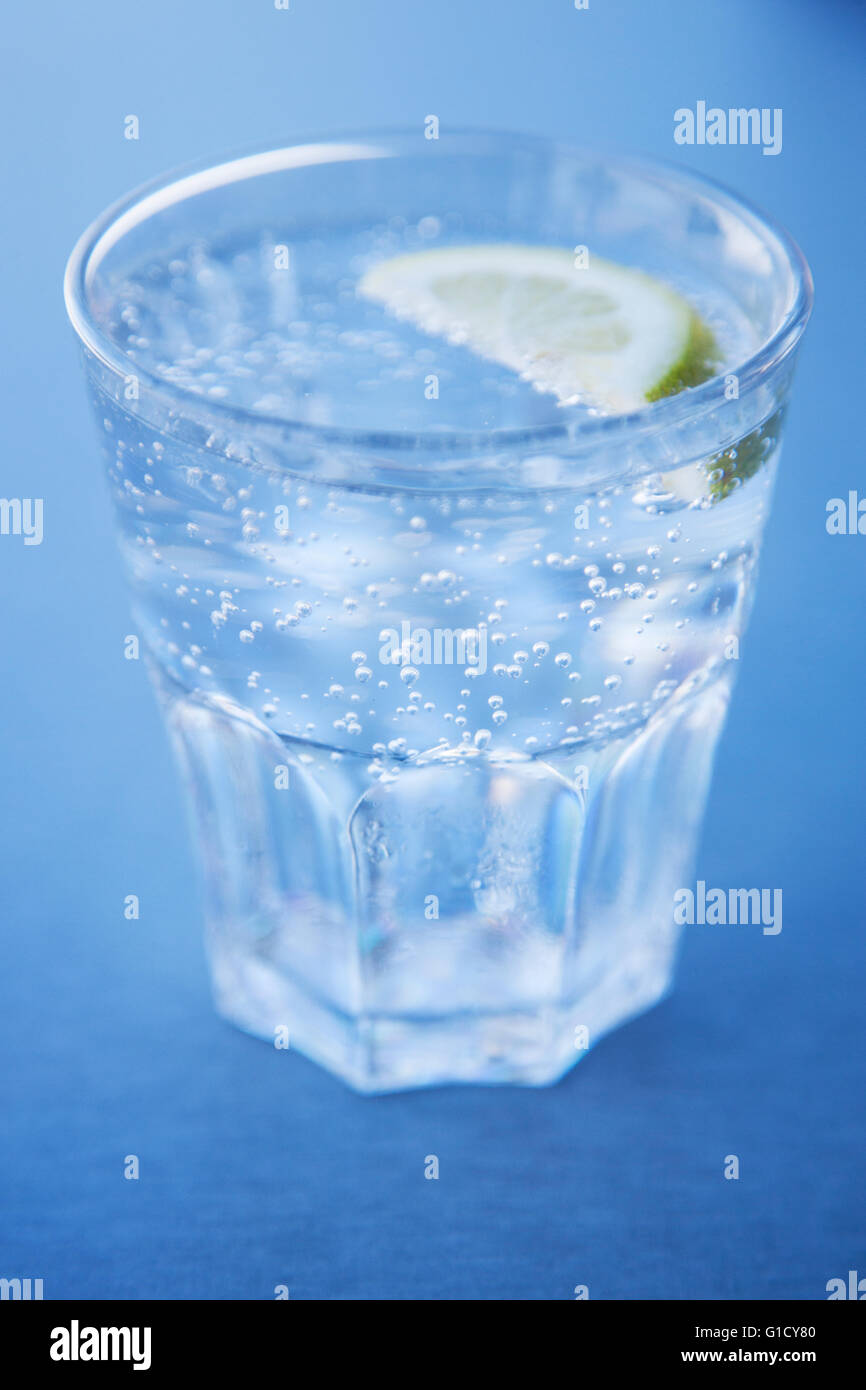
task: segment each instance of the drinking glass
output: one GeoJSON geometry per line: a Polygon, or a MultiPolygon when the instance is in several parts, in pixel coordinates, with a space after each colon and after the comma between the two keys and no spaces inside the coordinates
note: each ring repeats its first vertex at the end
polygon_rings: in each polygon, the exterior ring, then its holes
{"type": "Polygon", "coordinates": [[[751,602],[794,359],[812,300],[808,269],[789,236],[728,192],[678,168],[575,151],[538,139],[471,133],[433,139],[411,132],[289,144],[178,172],[124,198],[83,234],[66,270],[67,307],[81,344],[140,635],[190,792],[204,877],[207,940],[217,1008],[230,1021],[278,1046],[295,1047],[365,1093],[454,1081],[548,1083],[564,1073],[604,1032],[657,1001],[670,984],[677,940],[673,896],[688,880],[715,750],[751,602]],[[617,417],[548,396],[461,344],[405,325],[355,292],[365,267],[393,254],[480,243],[560,246],[636,267],[680,289],[712,327],[731,329],[729,359],[712,379],[617,417]]]}

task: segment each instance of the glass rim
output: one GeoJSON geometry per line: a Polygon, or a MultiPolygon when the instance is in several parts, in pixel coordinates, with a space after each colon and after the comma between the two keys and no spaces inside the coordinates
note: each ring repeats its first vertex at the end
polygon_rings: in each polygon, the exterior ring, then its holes
{"type": "Polygon", "coordinates": [[[299,437],[379,453],[414,451],[492,453],[565,442],[579,449],[657,434],[711,412],[725,399],[725,376],[736,374],[740,398],[759,385],[796,349],[814,304],[811,270],[797,242],[774,218],[724,184],[672,161],[581,146],[540,135],[519,134],[497,129],[465,128],[449,131],[447,150],[437,151],[440,158],[474,151],[505,157],[520,150],[589,161],[603,156],[622,172],[631,172],[673,190],[705,194],[780,252],[794,281],[795,293],[783,319],[747,358],[699,385],[622,414],[589,417],[573,423],[444,430],[390,429],[325,425],[296,420],[210,398],[175,383],[127,355],[96,322],[88,305],[88,289],[102,259],[126,234],[161,211],[201,193],[263,175],[317,164],[397,157],[417,150],[418,130],[406,127],[300,136],[292,140],[250,146],[183,164],[139,185],[108,206],[82,233],[68,258],[63,283],[66,312],[81,344],[117,377],[145,383],[150,394],[165,398],[181,417],[211,420],[216,428],[240,427],[295,442],[299,437]]]}

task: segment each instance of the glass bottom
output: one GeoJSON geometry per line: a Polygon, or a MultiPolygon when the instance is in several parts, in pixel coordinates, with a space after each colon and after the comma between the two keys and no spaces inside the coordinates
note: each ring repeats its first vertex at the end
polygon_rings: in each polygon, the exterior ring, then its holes
{"type": "Polygon", "coordinates": [[[569,1004],[489,1013],[470,1011],[429,1017],[354,1015],[342,1013],[308,993],[298,983],[265,964],[253,954],[226,950],[220,944],[211,952],[216,1009],[226,1019],[252,1035],[283,1044],[280,1028],[287,1028],[289,1045],[337,1075],[359,1093],[372,1094],[450,1083],[549,1085],[560,1079],[603,1034],[656,1003],[667,992],[671,978],[670,959],[660,952],[638,955],[621,964],[593,990],[569,1004]]]}
{"type": "Polygon", "coordinates": [[[679,929],[673,923],[674,893],[690,883],[692,855],[730,685],[725,676],[674,698],[641,728],[599,747],[558,749],[542,758],[502,759],[473,749],[460,757],[452,750],[397,767],[281,738],[238,706],[169,691],[168,713],[191,787],[203,857],[208,946],[219,1013],[277,1047],[297,1049],[366,1094],[451,1082],[546,1084],[557,1080],[606,1032],[656,1002],[670,986],[679,929]]]}

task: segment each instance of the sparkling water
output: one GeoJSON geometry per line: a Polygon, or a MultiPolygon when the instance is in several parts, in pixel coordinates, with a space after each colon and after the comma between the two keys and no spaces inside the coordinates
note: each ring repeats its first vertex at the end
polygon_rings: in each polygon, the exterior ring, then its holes
{"type": "MultiPolygon", "coordinates": [[[[252,236],[178,244],[118,277],[99,307],[103,328],[142,372],[124,394],[94,387],[138,620],[189,774],[204,848],[210,947],[220,1008],[242,1026],[270,1040],[285,1038],[362,1089],[382,1090],[449,1079],[547,1081],[561,1074],[607,1028],[657,999],[668,983],[675,944],[671,897],[687,878],[717,737],[724,715],[774,474],[779,413],[770,415],[728,451],[667,459],[657,472],[592,483],[564,471],[555,439],[565,417],[577,432],[597,411],[568,407],[458,342],[427,336],[356,294],[359,277],[378,258],[461,240],[461,227],[430,216],[304,238],[277,224],[252,236]],[[296,424],[292,452],[245,449],[243,426],[184,431],[169,410],[144,422],[137,402],[154,376],[216,405],[296,424]],[[424,437],[424,449],[405,448],[397,482],[351,474],[351,455],[362,432],[374,452],[380,430],[424,437]],[[452,484],[439,464],[454,454],[454,431],[503,430],[502,486],[464,461],[452,484]]],[[[732,295],[670,266],[664,278],[691,299],[733,369],[754,347],[754,331],[732,295]]]]}

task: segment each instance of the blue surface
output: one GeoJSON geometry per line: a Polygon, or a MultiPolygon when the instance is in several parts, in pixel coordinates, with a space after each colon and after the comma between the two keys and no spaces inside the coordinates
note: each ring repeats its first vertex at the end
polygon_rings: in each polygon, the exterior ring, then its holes
{"type": "Polygon", "coordinates": [[[824,1298],[827,1279],[866,1267],[863,1004],[864,537],[828,537],[824,505],[862,480],[862,246],[863,12],[853,5],[783,0],[706,0],[701,4],[599,0],[580,13],[566,0],[439,0],[432,6],[389,0],[292,0],[288,14],[264,0],[150,0],[145,7],[92,0],[82,9],[53,0],[17,9],[4,26],[9,57],[0,97],[6,215],[1,232],[3,455],[0,495],[45,498],[45,543],[0,536],[0,681],[3,970],[0,974],[0,1276],[43,1277],[46,1297],[266,1299],[284,1282],[295,1299],[569,1298],[584,1283],[593,1298],[824,1298]],[[544,133],[686,161],[758,201],[795,232],[815,270],[818,306],[805,342],[757,603],[713,786],[697,873],[710,884],[782,886],[785,928],[773,938],[750,928],[687,928],[676,993],[655,1011],[603,1041],[563,1083],[548,1091],[449,1089],[365,1101],[301,1058],[259,1045],[216,1020],[209,1002],[190,849],[176,775],[143,667],[121,657],[129,619],[93,429],[59,290],[64,261],[79,231],[106,203],[142,180],[193,157],[300,132],[421,122],[432,112],[448,125],[479,124],[544,133]],[[673,110],[697,102],[784,109],[784,151],[776,158],[749,147],[683,148],[673,145],[673,110]],[[141,920],[124,921],[123,896],[140,894],[141,920]],[[123,1180],[123,1157],[140,1155],[140,1181],[123,1180]],[[123,140],[123,117],[140,117],[141,141],[123,140]],[[740,1156],[740,1181],[723,1179],[725,1154],[740,1156]],[[424,1157],[439,1156],[440,1181],[424,1180],[424,1157]]]}

